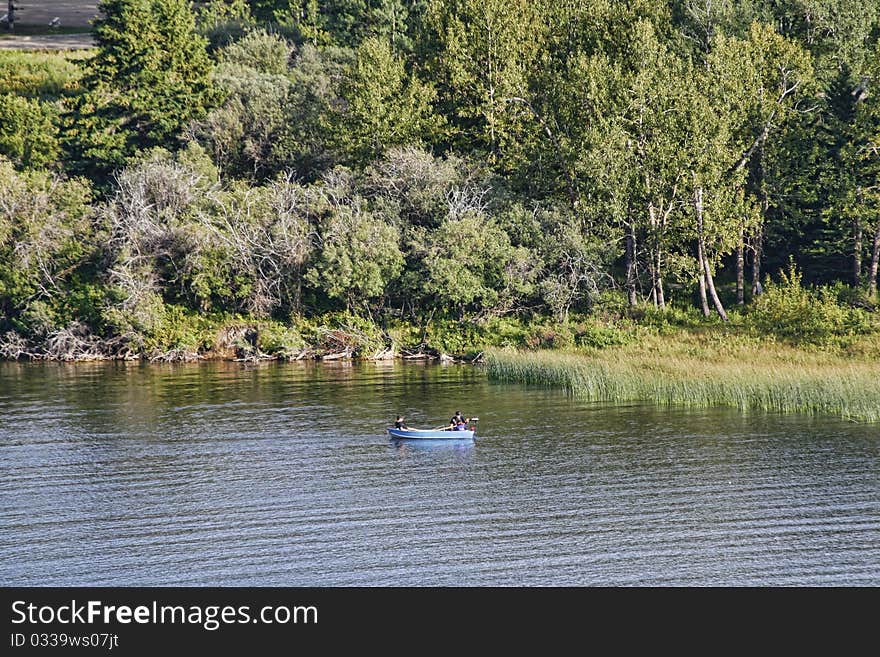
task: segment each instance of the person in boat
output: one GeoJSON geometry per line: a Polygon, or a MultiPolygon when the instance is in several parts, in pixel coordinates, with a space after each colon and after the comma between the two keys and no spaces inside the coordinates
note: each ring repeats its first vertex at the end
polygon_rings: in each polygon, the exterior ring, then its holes
{"type": "Polygon", "coordinates": [[[450,421],[450,430],[456,431],[460,431],[467,430],[469,419],[465,419],[462,415],[459,409],[455,414],[450,421]]]}
{"type": "Polygon", "coordinates": [[[394,426],[397,429],[405,430],[410,428],[405,424],[404,420],[404,416],[398,416],[394,426]]]}

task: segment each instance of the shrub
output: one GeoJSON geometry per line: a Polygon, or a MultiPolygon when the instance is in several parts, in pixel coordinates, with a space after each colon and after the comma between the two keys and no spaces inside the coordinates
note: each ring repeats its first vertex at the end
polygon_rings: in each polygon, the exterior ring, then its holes
{"type": "Polygon", "coordinates": [[[277,322],[261,322],[258,326],[257,345],[258,349],[267,354],[276,355],[284,359],[296,358],[307,346],[306,342],[299,330],[295,327],[289,327],[277,322]]]}
{"type": "Polygon", "coordinates": [[[427,348],[446,354],[463,355],[480,351],[485,344],[482,329],[476,322],[468,321],[445,320],[433,322],[428,328],[426,335],[427,348]]]}
{"type": "Polygon", "coordinates": [[[631,318],[637,321],[643,326],[655,330],[658,334],[667,335],[675,334],[683,328],[693,327],[705,324],[708,320],[699,315],[697,308],[685,308],[669,305],[665,308],[658,308],[648,304],[644,304],[638,307],[629,310],[629,314],[631,318]]]}
{"type": "Polygon", "coordinates": [[[577,324],[574,331],[574,341],[577,346],[582,347],[601,349],[602,348],[625,345],[632,341],[632,335],[615,326],[598,324],[593,322],[577,324]]]}
{"type": "Polygon", "coordinates": [[[56,112],[51,104],[13,94],[1,94],[0,99],[0,153],[6,156],[19,168],[38,168],[54,163],[60,152],[57,127],[54,122],[56,112]]]}
{"type": "Polygon", "coordinates": [[[262,74],[275,75],[283,75],[287,72],[292,50],[291,46],[281,37],[261,30],[256,30],[249,33],[241,39],[231,44],[219,54],[223,62],[249,68],[262,74]]]}
{"type": "Polygon", "coordinates": [[[795,342],[820,345],[826,345],[845,337],[868,332],[873,328],[870,316],[862,310],[841,304],[833,289],[826,287],[811,289],[802,285],[802,275],[792,263],[787,273],[783,271],[779,282],[768,282],[764,294],[757,299],[750,317],[751,328],[795,342]]]}
{"type": "Polygon", "coordinates": [[[574,345],[575,341],[574,333],[568,325],[563,324],[546,326],[546,325],[539,326],[532,330],[526,338],[525,344],[528,348],[533,350],[540,349],[565,349],[570,348],[574,345]]]}

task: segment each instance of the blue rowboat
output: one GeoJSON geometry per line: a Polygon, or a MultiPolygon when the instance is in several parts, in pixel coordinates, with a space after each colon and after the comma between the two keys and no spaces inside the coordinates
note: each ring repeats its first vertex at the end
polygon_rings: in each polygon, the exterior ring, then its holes
{"type": "Polygon", "coordinates": [[[392,438],[404,440],[440,440],[463,441],[472,441],[476,432],[472,430],[461,430],[457,431],[447,430],[402,429],[388,428],[387,431],[392,438]]]}

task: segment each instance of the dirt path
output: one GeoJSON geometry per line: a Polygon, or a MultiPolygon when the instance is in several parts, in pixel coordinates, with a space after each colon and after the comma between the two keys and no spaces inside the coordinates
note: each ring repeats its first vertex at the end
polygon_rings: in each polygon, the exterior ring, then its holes
{"type": "Polygon", "coordinates": [[[0,38],[0,50],[71,50],[92,48],[94,44],[90,33],[73,34],[13,36],[0,38]]]}
{"type": "MultiPolygon", "coordinates": [[[[97,15],[97,0],[19,0],[15,16],[15,31],[6,31],[4,26],[0,26],[0,49],[27,50],[65,50],[91,48],[94,44],[89,33],[60,34],[50,34],[49,23],[56,18],[60,20],[60,28],[88,28],[92,19],[97,15]]],[[[0,15],[6,13],[6,0],[0,0],[0,15]]]]}

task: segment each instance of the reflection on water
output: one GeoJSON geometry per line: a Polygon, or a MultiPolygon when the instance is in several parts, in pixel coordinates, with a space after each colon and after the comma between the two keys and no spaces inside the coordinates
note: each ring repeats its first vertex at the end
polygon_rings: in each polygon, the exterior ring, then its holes
{"type": "Polygon", "coordinates": [[[0,585],[506,585],[683,584],[879,585],[880,579],[880,440],[877,428],[834,419],[580,403],[557,391],[488,382],[479,368],[394,363],[141,365],[137,364],[3,364],[0,370],[0,585]],[[389,441],[383,429],[400,413],[414,426],[437,426],[458,409],[481,418],[476,443],[389,441]]]}

